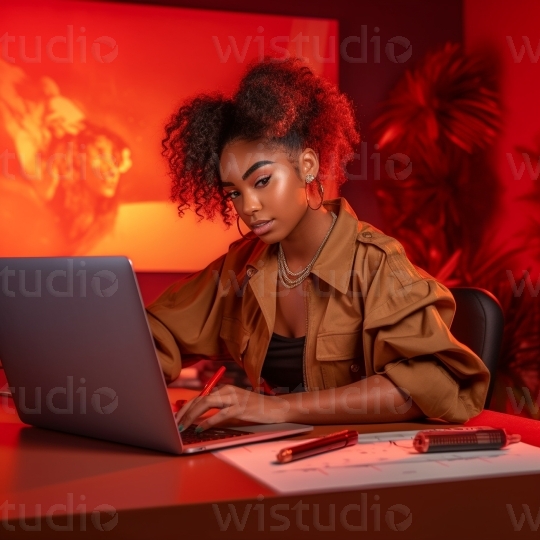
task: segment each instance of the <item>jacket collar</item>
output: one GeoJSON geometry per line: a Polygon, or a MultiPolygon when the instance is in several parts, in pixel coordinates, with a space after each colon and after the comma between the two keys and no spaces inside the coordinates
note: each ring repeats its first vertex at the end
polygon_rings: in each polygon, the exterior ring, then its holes
{"type": "MultiPolygon", "coordinates": [[[[346,294],[355,254],[356,241],[358,233],[358,219],[354,211],[344,197],[334,199],[324,201],[323,205],[338,216],[333,229],[328,239],[312,269],[312,273],[342,293],[346,294]]],[[[251,253],[245,265],[258,271],[251,280],[252,287],[258,288],[262,295],[267,290],[275,291],[277,282],[277,258],[278,244],[265,244],[260,238],[256,247],[251,253]]]]}
{"type": "Polygon", "coordinates": [[[323,203],[329,211],[333,211],[339,216],[328,239],[312,269],[312,273],[344,294],[347,292],[356,249],[356,241],[358,233],[358,218],[344,197],[336,198],[323,203]]]}

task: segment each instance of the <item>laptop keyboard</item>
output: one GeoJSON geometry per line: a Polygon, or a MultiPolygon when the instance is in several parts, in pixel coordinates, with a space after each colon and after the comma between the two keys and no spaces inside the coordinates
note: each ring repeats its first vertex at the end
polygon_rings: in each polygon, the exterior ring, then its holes
{"type": "Polygon", "coordinates": [[[251,432],[242,431],[224,428],[210,428],[205,430],[200,433],[196,433],[194,429],[198,426],[192,425],[185,430],[181,432],[181,436],[183,444],[194,444],[202,442],[233,438],[245,435],[250,435],[251,432]]]}

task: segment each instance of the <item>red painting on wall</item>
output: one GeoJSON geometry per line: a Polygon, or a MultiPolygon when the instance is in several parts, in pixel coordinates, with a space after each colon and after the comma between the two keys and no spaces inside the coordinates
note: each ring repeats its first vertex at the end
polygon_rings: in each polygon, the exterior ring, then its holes
{"type": "Polygon", "coordinates": [[[198,222],[191,212],[179,220],[175,206],[169,202],[169,183],[160,149],[163,127],[172,111],[186,98],[200,92],[232,92],[248,63],[269,53],[277,57],[302,56],[313,70],[336,83],[338,66],[337,21],[328,20],[90,2],[33,2],[23,1],[0,5],[0,256],[128,255],[138,271],[190,271],[200,268],[221,254],[239,235],[235,229],[226,230],[222,223],[198,222]]]}

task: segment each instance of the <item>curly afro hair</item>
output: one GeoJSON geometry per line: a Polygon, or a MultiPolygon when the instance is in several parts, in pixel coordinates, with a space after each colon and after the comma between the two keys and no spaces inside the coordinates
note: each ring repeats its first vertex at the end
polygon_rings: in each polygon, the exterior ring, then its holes
{"type": "Polygon", "coordinates": [[[238,139],[249,141],[262,140],[272,145],[281,146],[293,157],[309,146],[319,154],[319,178],[323,183],[334,182],[339,186],[346,180],[345,165],[353,156],[354,146],[360,141],[351,101],[333,85],[315,74],[298,57],[281,60],[265,57],[263,61],[250,64],[235,94],[230,98],[218,93],[198,95],[186,101],[171,118],[165,129],[165,137],[162,141],[162,153],[168,163],[172,186],[171,200],[177,203],[180,217],[193,204],[198,217],[213,220],[218,211],[228,227],[234,223],[235,217],[232,201],[225,197],[220,178],[219,160],[225,144],[238,139]]]}

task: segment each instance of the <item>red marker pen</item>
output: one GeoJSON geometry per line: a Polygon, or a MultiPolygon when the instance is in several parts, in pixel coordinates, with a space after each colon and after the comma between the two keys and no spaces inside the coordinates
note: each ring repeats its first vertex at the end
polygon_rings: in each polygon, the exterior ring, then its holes
{"type": "Polygon", "coordinates": [[[417,452],[421,453],[466,451],[477,450],[498,450],[504,448],[510,444],[519,442],[521,439],[520,435],[508,435],[504,429],[492,428],[479,428],[465,430],[459,429],[425,430],[418,432],[413,440],[413,446],[417,452]]]}

